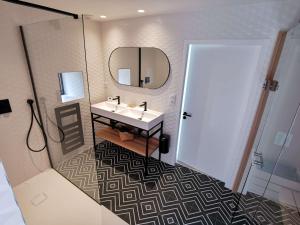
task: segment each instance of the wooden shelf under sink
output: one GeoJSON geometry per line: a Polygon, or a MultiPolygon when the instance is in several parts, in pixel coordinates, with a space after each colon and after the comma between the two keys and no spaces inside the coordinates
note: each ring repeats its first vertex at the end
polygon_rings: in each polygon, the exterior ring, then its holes
{"type": "MultiPolygon", "coordinates": [[[[119,134],[117,130],[113,130],[112,128],[108,127],[109,128],[104,128],[97,131],[96,132],[96,136],[111,142],[115,144],[130,150],[140,155],[145,156],[146,156],[146,138],[140,136],[136,136],[134,140],[130,141],[121,141],[119,134]]],[[[148,156],[150,156],[159,146],[159,140],[156,138],[151,137],[153,138],[149,138],[148,152],[148,156]]]]}

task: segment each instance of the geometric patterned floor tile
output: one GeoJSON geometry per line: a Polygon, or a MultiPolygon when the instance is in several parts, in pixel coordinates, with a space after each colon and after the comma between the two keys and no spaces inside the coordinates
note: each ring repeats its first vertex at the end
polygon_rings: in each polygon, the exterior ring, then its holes
{"type": "Polygon", "coordinates": [[[109,209],[130,224],[151,224],[155,225],[188,224],[230,224],[231,213],[228,209],[228,202],[234,203],[232,192],[224,187],[224,183],[195,171],[179,165],[172,166],[152,158],[149,159],[148,170],[148,176],[144,177],[144,157],[138,155],[134,153],[109,142],[104,142],[99,145],[96,151],[98,178],[100,193],[101,204],[109,209]]]}
{"type": "Polygon", "coordinates": [[[96,166],[95,154],[94,150],[88,150],[84,152],[76,155],[72,159],[64,161],[57,166],[56,170],[62,175],[84,192],[99,203],[100,203],[99,191],[97,175],[96,166]]]}
{"type": "Polygon", "coordinates": [[[132,225],[138,224],[147,225],[180,225],[184,224],[205,225],[222,225],[226,224],[245,225],[259,224],[268,225],[277,224],[288,225],[300,225],[300,216],[296,210],[282,206],[272,201],[258,197],[254,194],[238,195],[225,188],[223,182],[180,165],[172,166],[149,157],[148,170],[148,176],[144,177],[144,157],[138,155],[112,143],[105,141],[97,145],[97,150],[90,150],[75,156],[71,159],[60,164],[56,170],[99,203],[107,208],[127,222],[132,225]],[[257,220],[252,221],[255,215],[257,220]]]}

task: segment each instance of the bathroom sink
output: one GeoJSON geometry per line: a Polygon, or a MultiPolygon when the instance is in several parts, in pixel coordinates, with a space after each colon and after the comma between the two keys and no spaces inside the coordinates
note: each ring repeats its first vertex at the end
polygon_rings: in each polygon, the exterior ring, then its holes
{"type": "Polygon", "coordinates": [[[129,108],[119,111],[118,113],[123,116],[128,118],[128,122],[127,123],[134,126],[147,130],[151,129],[152,127],[156,125],[163,120],[163,114],[159,112],[151,110],[144,111],[143,108],[138,107],[136,108],[129,108]]]}
{"type": "Polygon", "coordinates": [[[101,110],[111,112],[116,112],[121,111],[127,108],[127,105],[123,103],[122,102],[119,106],[116,102],[110,102],[107,101],[103,102],[92,105],[92,107],[101,111],[101,110]]]}
{"type": "Polygon", "coordinates": [[[135,119],[141,120],[143,117],[143,111],[136,109],[126,109],[119,111],[119,115],[120,113],[121,115],[135,119]]]}
{"type": "Polygon", "coordinates": [[[115,120],[146,130],[148,130],[152,128],[163,120],[163,113],[152,110],[150,110],[144,111],[143,108],[139,107],[131,108],[124,104],[117,105],[117,104],[113,102],[109,102],[105,101],[105,102],[98,103],[91,106],[91,109],[92,113],[96,114],[115,120]]]}
{"type": "Polygon", "coordinates": [[[122,103],[119,105],[115,102],[110,102],[106,101],[101,103],[93,104],[91,107],[91,112],[106,117],[117,120],[116,118],[112,118],[112,116],[114,117],[119,114],[116,113],[120,111],[121,111],[127,108],[127,105],[122,103]]]}

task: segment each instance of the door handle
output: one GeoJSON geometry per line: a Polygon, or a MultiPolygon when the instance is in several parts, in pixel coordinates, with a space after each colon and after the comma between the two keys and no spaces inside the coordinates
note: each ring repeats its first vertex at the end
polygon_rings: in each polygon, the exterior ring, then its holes
{"type": "Polygon", "coordinates": [[[190,114],[186,112],[184,112],[183,115],[183,119],[186,119],[188,117],[192,117],[192,114],[190,114]]]}

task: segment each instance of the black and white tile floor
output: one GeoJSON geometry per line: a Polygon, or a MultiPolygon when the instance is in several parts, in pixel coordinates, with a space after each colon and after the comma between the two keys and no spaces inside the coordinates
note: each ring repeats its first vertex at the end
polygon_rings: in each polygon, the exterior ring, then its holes
{"type": "Polygon", "coordinates": [[[148,171],[149,175],[144,177],[144,157],[142,157],[108,142],[104,142],[98,146],[96,153],[98,177],[100,193],[101,204],[105,206],[130,224],[164,224],[169,225],[174,224],[216,224],[218,218],[219,219],[226,222],[230,222],[230,213],[233,201],[232,194],[229,190],[225,189],[223,183],[212,178],[178,165],[174,166],[159,162],[159,161],[150,157],[148,171]]]}
{"type": "Polygon", "coordinates": [[[88,195],[99,203],[100,203],[99,189],[97,176],[96,163],[95,154],[94,150],[88,150],[84,152],[76,155],[70,159],[65,161],[61,162],[56,169],[59,173],[83,191],[88,195]]]}
{"type": "MultiPolygon", "coordinates": [[[[94,158],[92,150],[78,155],[66,162],[64,162],[56,169],[68,179],[92,197],[106,207],[130,224],[156,225],[207,224],[231,224],[232,215],[235,210],[233,224],[256,224],[248,219],[245,213],[246,212],[253,216],[260,201],[256,196],[250,194],[242,197],[238,209],[236,210],[236,204],[238,197],[229,190],[225,188],[223,183],[213,178],[179,165],[173,166],[160,162],[154,158],[150,158],[149,163],[148,176],[144,177],[144,158],[123,148],[106,141],[98,144],[94,158]]],[[[260,224],[300,224],[299,216],[288,208],[284,207],[277,208],[274,212],[274,205],[270,210],[270,201],[266,200],[262,205],[263,207],[256,214],[260,224]]]]}

